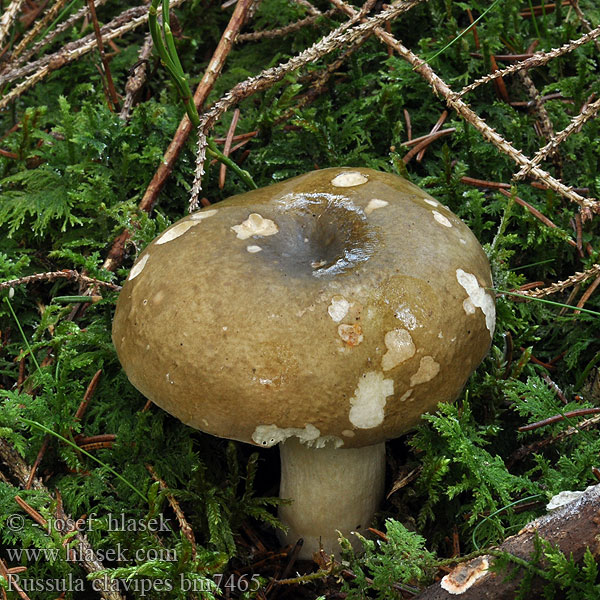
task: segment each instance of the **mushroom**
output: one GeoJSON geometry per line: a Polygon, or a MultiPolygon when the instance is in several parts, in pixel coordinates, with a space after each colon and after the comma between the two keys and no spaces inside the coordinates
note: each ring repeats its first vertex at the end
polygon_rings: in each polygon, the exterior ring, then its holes
{"type": "Polygon", "coordinates": [[[361,168],[334,168],[320,170],[234,197],[190,215],[170,226],[141,253],[119,295],[112,334],[119,358],[132,384],[152,401],[188,425],[214,435],[266,447],[280,444],[282,467],[280,495],[293,501],[280,509],[280,517],[288,527],[285,543],[304,538],[303,557],[309,557],[321,545],[327,552],[339,550],[337,530],[345,535],[368,528],[384,492],[385,441],[407,432],[441,401],[453,401],[489,349],[496,319],[489,262],[475,236],[460,219],[425,192],[399,176],[361,168]]]}

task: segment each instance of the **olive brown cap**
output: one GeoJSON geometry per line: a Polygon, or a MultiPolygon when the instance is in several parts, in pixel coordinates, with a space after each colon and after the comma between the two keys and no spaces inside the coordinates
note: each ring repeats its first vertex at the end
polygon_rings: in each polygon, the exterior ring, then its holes
{"type": "Polygon", "coordinates": [[[190,426],[218,436],[269,447],[292,437],[312,448],[358,448],[378,444],[414,428],[423,413],[434,410],[439,401],[453,401],[489,349],[494,329],[495,312],[489,263],[476,237],[460,219],[425,192],[399,176],[361,168],[336,168],[320,170],[231,198],[181,219],[156,238],[139,256],[119,296],[112,334],[120,361],[133,385],[158,405],[190,426]]]}

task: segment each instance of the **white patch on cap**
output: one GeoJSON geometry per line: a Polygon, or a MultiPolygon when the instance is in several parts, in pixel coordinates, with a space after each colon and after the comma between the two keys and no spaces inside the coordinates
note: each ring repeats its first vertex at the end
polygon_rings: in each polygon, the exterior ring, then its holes
{"type": "Polygon", "coordinates": [[[377,209],[382,208],[388,205],[389,204],[387,201],[379,199],[371,199],[367,205],[364,210],[365,214],[369,215],[372,212],[377,209]]]}
{"type": "Polygon", "coordinates": [[[271,425],[261,425],[257,427],[252,435],[252,441],[265,447],[270,447],[286,440],[291,437],[297,437],[299,441],[315,448],[321,448],[327,445],[331,445],[336,448],[343,445],[343,440],[334,436],[320,436],[320,430],[311,424],[306,424],[304,428],[280,428],[273,424],[271,425]]]}
{"type": "Polygon", "coordinates": [[[140,259],[134,264],[130,272],[128,279],[131,280],[138,276],[141,272],[145,266],[148,260],[150,255],[147,253],[140,259]]]}
{"type": "Polygon", "coordinates": [[[410,385],[413,386],[428,382],[436,376],[440,370],[440,365],[430,356],[425,356],[420,361],[419,370],[410,378],[410,385]]]}
{"type": "Polygon", "coordinates": [[[465,592],[478,580],[488,575],[490,566],[489,561],[489,556],[484,556],[473,559],[466,563],[460,564],[456,567],[448,574],[444,576],[440,582],[440,587],[452,595],[459,595],[465,592]]]}
{"type": "Polygon", "coordinates": [[[475,314],[476,310],[476,308],[471,299],[472,298],[466,298],[463,302],[463,308],[466,314],[475,314]]]}
{"type": "Polygon", "coordinates": [[[390,331],[385,334],[384,341],[388,351],[383,355],[381,365],[384,371],[390,370],[405,361],[409,359],[415,354],[416,349],[409,332],[405,329],[400,328],[390,331]]]}
{"type": "Polygon", "coordinates": [[[347,437],[351,437],[351,438],[355,436],[355,432],[351,430],[343,430],[342,433],[343,436],[347,437]]]}
{"type": "Polygon", "coordinates": [[[331,302],[327,309],[328,313],[333,321],[337,323],[341,321],[347,314],[350,308],[350,304],[343,296],[337,295],[332,297],[331,302]]]}
{"type": "Polygon", "coordinates": [[[160,236],[160,238],[156,240],[155,244],[160,245],[171,241],[177,238],[185,233],[192,227],[199,224],[199,221],[190,220],[186,220],[177,224],[173,226],[160,236]]]}
{"type": "Polygon", "coordinates": [[[485,317],[486,325],[492,338],[494,333],[495,323],[495,307],[493,298],[479,283],[475,275],[468,273],[461,269],[456,269],[456,277],[458,282],[468,294],[469,303],[465,300],[463,303],[463,308],[467,314],[471,314],[471,307],[477,307],[481,309],[485,317]]]}
{"type": "Polygon", "coordinates": [[[452,226],[451,222],[444,216],[436,210],[432,211],[433,216],[436,221],[446,227],[451,228],[452,226]]]}
{"type": "Polygon", "coordinates": [[[218,212],[217,209],[211,209],[209,210],[196,212],[190,215],[190,219],[197,221],[203,220],[210,217],[215,215],[218,212]]]}
{"type": "Polygon", "coordinates": [[[347,171],[339,174],[331,180],[331,185],[338,187],[352,187],[364,184],[368,181],[368,177],[364,175],[357,171],[347,171]]]}
{"type": "Polygon", "coordinates": [[[400,402],[403,402],[409,399],[413,391],[413,389],[410,389],[406,391],[399,399],[400,402]]]}
{"type": "Polygon", "coordinates": [[[357,323],[352,325],[348,324],[340,324],[338,327],[338,334],[343,341],[350,346],[356,346],[360,344],[364,339],[361,326],[357,323]]]}
{"type": "Polygon", "coordinates": [[[460,239],[460,243],[464,245],[468,244],[467,243],[467,241],[465,239],[461,238],[460,239]]]}
{"type": "Polygon", "coordinates": [[[435,207],[439,206],[439,203],[433,200],[427,198],[423,198],[424,201],[430,205],[435,207]]]}
{"type": "Polygon", "coordinates": [[[249,253],[257,253],[263,250],[262,249],[260,246],[256,245],[250,245],[246,248],[249,253]]]}
{"type": "Polygon", "coordinates": [[[368,429],[376,427],[384,421],[384,410],[386,403],[386,398],[394,394],[394,383],[393,379],[385,379],[382,373],[372,371],[363,374],[354,393],[354,397],[350,398],[350,405],[349,420],[356,427],[363,429],[368,429]]]}
{"type": "Polygon", "coordinates": [[[419,325],[416,318],[412,312],[411,312],[410,308],[403,304],[400,304],[394,313],[394,315],[397,319],[401,321],[406,328],[407,329],[412,331],[419,325]]]}
{"type": "Polygon", "coordinates": [[[265,236],[270,236],[278,233],[279,229],[275,222],[270,219],[266,219],[257,213],[251,213],[248,218],[239,225],[233,226],[230,228],[237,234],[237,238],[244,240],[254,236],[264,237],[265,236]]]}

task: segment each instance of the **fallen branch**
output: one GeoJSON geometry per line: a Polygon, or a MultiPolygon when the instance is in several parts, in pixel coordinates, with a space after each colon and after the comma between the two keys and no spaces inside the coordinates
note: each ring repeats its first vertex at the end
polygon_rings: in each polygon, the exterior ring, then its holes
{"type": "Polygon", "coordinates": [[[481,85],[521,70],[541,66],[546,64],[552,60],[567,53],[588,42],[600,37],[600,26],[590,32],[575,40],[570,41],[559,48],[544,52],[540,52],[536,53],[531,57],[502,69],[489,74],[464,87],[456,96],[460,98],[469,93],[481,85]]]}
{"type": "Polygon", "coordinates": [[[527,524],[517,535],[507,538],[499,547],[487,555],[459,564],[439,582],[431,586],[419,594],[414,600],[454,600],[458,597],[462,600],[514,600],[527,571],[534,573],[527,597],[531,599],[543,598],[543,588],[549,584],[543,576],[543,567],[527,565],[535,554],[537,538],[544,540],[567,556],[571,556],[575,562],[580,562],[588,549],[596,559],[600,556],[600,547],[597,542],[600,531],[600,520],[598,516],[600,509],[600,484],[588,489],[582,497],[559,508],[527,524]],[[501,553],[513,556],[510,576],[505,572],[494,573],[491,569],[501,553]]]}
{"type": "MultiPolygon", "coordinates": [[[[0,76],[0,85],[28,75],[30,75],[0,99],[0,109],[5,107],[16,98],[54,71],[86,54],[98,46],[95,34],[91,34],[79,40],[67,44],[56,53],[45,56],[39,60],[0,76]]],[[[126,10],[99,30],[104,41],[115,39],[145,23],[148,18],[148,6],[142,5],[126,10]]],[[[180,4],[185,0],[173,0],[172,7],[180,4]]]]}
{"type": "Polygon", "coordinates": [[[1,18],[0,19],[0,48],[1,48],[8,33],[16,17],[20,11],[25,0],[13,0],[10,4],[7,9],[4,10],[1,18]]]}

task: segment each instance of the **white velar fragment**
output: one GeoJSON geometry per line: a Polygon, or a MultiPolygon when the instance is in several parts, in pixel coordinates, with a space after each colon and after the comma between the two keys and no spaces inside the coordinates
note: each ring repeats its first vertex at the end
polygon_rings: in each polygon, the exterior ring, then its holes
{"type": "Polygon", "coordinates": [[[444,226],[449,228],[453,226],[452,225],[451,223],[447,218],[437,211],[433,210],[432,213],[436,221],[444,226]]]}
{"type": "Polygon", "coordinates": [[[362,429],[367,429],[376,427],[384,421],[384,410],[386,403],[386,398],[394,394],[394,383],[393,379],[385,379],[382,373],[372,371],[363,374],[354,393],[354,397],[350,398],[350,405],[349,420],[356,427],[362,429]]]}
{"type": "Polygon", "coordinates": [[[425,356],[420,361],[419,370],[410,378],[410,385],[415,386],[429,381],[435,377],[440,372],[440,365],[430,356],[425,356]]]}
{"type": "Polygon", "coordinates": [[[149,258],[150,255],[147,253],[139,260],[135,263],[130,272],[128,279],[131,280],[138,276],[140,274],[149,258]]]}
{"type": "Polygon", "coordinates": [[[364,184],[368,181],[368,177],[364,175],[357,171],[347,171],[339,174],[331,180],[331,185],[338,187],[352,187],[364,184]]]}
{"type": "Polygon", "coordinates": [[[247,219],[240,224],[230,227],[237,234],[237,238],[244,240],[254,236],[264,237],[273,235],[278,233],[279,229],[275,222],[270,219],[264,218],[258,213],[251,213],[247,219]]]}
{"type": "Polygon", "coordinates": [[[394,313],[394,316],[403,323],[407,330],[414,330],[419,324],[416,318],[408,306],[401,304],[397,308],[394,313]]]}
{"type": "Polygon", "coordinates": [[[218,212],[217,209],[211,209],[209,210],[204,210],[195,212],[190,215],[190,219],[200,221],[215,215],[218,212]]]}
{"type": "Polygon", "coordinates": [[[365,214],[369,215],[371,213],[375,210],[386,206],[389,204],[387,201],[378,199],[371,199],[367,205],[364,210],[365,214]]]}
{"type": "Polygon", "coordinates": [[[252,436],[254,442],[266,447],[270,447],[284,441],[289,438],[293,437],[297,437],[299,441],[311,447],[320,448],[327,446],[332,447],[339,447],[343,445],[343,440],[334,436],[321,436],[318,428],[311,424],[306,424],[304,428],[280,428],[273,424],[271,425],[261,425],[256,428],[252,436]]]}
{"type": "Polygon", "coordinates": [[[425,198],[423,198],[424,201],[430,205],[435,207],[439,206],[439,204],[438,202],[431,199],[425,198]]]}
{"type": "Polygon", "coordinates": [[[485,317],[486,325],[492,337],[494,332],[495,324],[495,307],[493,297],[484,288],[480,286],[476,276],[461,269],[456,269],[456,277],[458,282],[468,294],[468,298],[463,303],[463,308],[468,315],[475,311],[473,307],[477,307],[481,309],[485,317]]]}
{"type": "Polygon", "coordinates": [[[339,323],[347,314],[350,308],[350,304],[344,297],[340,295],[332,296],[331,302],[327,309],[329,314],[331,318],[334,322],[339,323]]]}
{"type": "Polygon", "coordinates": [[[177,238],[187,232],[191,228],[199,224],[200,221],[196,220],[186,220],[175,225],[163,233],[160,237],[155,243],[159,245],[169,242],[177,238]]]}
{"type": "Polygon", "coordinates": [[[410,334],[406,329],[398,328],[386,333],[384,339],[387,350],[386,354],[383,355],[381,365],[384,371],[389,370],[412,357],[415,353],[416,349],[410,334]]]}
{"type": "Polygon", "coordinates": [[[256,245],[250,245],[246,248],[249,253],[256,253],[262,251],[262,249],[260,246],[256,245]]]}

